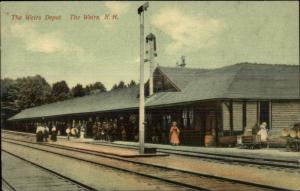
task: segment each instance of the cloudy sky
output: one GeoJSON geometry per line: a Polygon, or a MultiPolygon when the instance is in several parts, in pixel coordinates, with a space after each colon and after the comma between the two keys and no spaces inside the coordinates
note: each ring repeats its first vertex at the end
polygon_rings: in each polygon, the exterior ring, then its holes
{"type": "MultiPolygon", "coordinates": [[[[116,82],[121,80],[128,82],[132,79],[138,81],[139,75],[139,17],[136,9],[144,2],[1,2],[1,77],[15,78],[24,76],[40,74],[50,83],[65,79],[70,87],[80,83],[84,85],[97,81],[101,81],[109,88],[116,82]],[[83,15],[94,15],[99,16],[101,20],[84,20],[83,15]],[[105,14],[118,15],[118,19],[103,20],[105,14]],[[61,17],[58,21],[45,20],[46,15],[61,17]],[[26,20],[26,16],[38,16],[41,20],[26,20]],[[81,16],[79,20],[71,20],[71,15],[81,16]],[[13,15],[23,16],[19,21],[13,15]]],[[[161,66],[175,66],[182,54],[186,56],[187,67],[200,68],[214,68],[242,62],[251,62],[277,64],[299,64],[299,9],[298,2],[199,2],[194,1],[190,2],[150,2],[150,6],[145,15],[145,34],[152,32],[157,36],[157,63],[161,66]]],[[[146,71],[150,70],[147,64],[146,71]]]]}

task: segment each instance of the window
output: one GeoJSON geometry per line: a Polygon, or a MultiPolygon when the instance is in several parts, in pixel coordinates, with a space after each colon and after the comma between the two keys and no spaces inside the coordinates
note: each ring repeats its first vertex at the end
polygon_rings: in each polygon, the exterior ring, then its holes
{"type": "Polygon", "coordinates": [[[171,123],[171,115],[170,114],[167,114],[163,115],[163,127],[164,129],[168,129],[171,123]]]}
{"type": "Polygon", "coordinates": [[[183,121],[183,127],[186,128],[193,128],[194,118],[194,109],[192,108],[184,108],[183,111],[182,115],[183,121]]]}

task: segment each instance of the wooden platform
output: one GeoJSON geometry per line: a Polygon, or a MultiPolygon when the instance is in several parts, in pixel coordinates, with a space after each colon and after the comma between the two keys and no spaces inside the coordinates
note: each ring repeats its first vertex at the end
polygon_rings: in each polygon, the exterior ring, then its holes
{"type": "Polygon", "coordinates": [[[144,157],[152,157],[165,156],[169,156],[169,154],[163,153],[149,153],[141,154],[136,150],[129,149],[123,148],[114,147],[102,145],[85,144],[85,143],[70,141],[65,140],[61,140],[58,142],[53,142],[41,143],[44,144],[48,144],[62,146],[66,146],[70,148],[79,149],[81,149],[85,151],[95,152],[103,154],[121,157],[127,158],[144,157]]]}

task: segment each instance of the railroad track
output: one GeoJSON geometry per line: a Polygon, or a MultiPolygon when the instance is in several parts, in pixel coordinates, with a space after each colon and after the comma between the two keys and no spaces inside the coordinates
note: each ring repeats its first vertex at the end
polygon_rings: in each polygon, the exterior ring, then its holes
{"type": "Polygon", "coordinates": [[[7,161],[11,161],[8,163],[6,162],[2,169],[2,190],[5,191],[34,191],[34,190],[38,191],[47,190],[64,191],[68,190],[77,191],[83,191],[96,190],[92,188],[68,177],[66,177],[51,170],[34,163],[1,148],[2,160],[7,161]]]}
{"type": "MultiPolygon", "coordinates": [[[[270,159],[258,157],[240,156],[236,156],[216,153],[198,152],[193,151],[177,150],[175,151],[171,149],[164,149],[160,148],[156,150],[161,153],[162,153],[192,157],[211,160],[224,162],[231,163],[236,163],[240,165],[241,164],[256,165],[259,167],[277,167],[282,168],[279,170],[283,170],[286,169],[299,171],[300,169],[300,165],[299,161],[294,160],[290,160],[270,159]]],[[[96,142],[93,143],[89,142],[84,142],[87,144],[93,144],[98,145],[111,146],[121,148],[125,148],[129,149],[138,150],[138,146],[130,145],[126,145],[114,143],[96,142]]],[[[9,134],[16,134],[24,136],[29,136],[27,137],[35,136],[35,134],[24,133],[18,132],[14,132],[8,131],[9,134]]],[[[7,130],[3,132],[7,133],[7,130]]]]}
{"type": "MultiPolygon", "coordinates": [[[[235,156],[223,154],[219,154],[209,153],[190,151],[180,150],[164,149],[160,148],[156,150],[161,153],[171,154],[196,158],[205,159],[224,162],[233,163],[233,162],[239,164],[239,165],[244,164],[256,165],[258,166],[277,167],[284,168],[292,170],[300,170],[300,163],[297,161],[290,161],[275,159],[270,159],[254,157],[240,156],[235,156]]],[[[129,145],[131,146],[121,144],[113,143],[97,142],[93,143],[89,142],[84,142],[87,144],[91,144],[109,146],[121,148],[125,148],[130,149],[137,150],[140,148],[137,146],[129,145]]]]}
{"type": "Polygon", "coordinates": [[[1,140],[5,143],[12,144],[45,152],[56,154],[65,157],[76,159],[80,161],[91,163],[95,165],[103,166],[118,170],[136,174],[142,176],[160,180],[180,186],[200,190],[247,190],[285,190],[285,189],[276,187],[249,182],[240,181],[211,175],[193,172],[186,171],[158,165],[145,163],[113,156],[96,152],[89,151],[85,151],[82,149],[77,149],[59,145],[39,144],[30,142],[22,141],[9,140],[5,138],[1,140]]]}

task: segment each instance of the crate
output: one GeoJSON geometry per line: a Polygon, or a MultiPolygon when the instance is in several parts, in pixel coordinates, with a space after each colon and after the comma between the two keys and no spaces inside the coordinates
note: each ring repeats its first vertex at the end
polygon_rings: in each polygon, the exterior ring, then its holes
{"type": "Polygon", "coordinates": [[[242,144],[242,148],[248,148],[252,149],[255,148],[261,148],[261,139],[260,135],[250,135],[248,136],[242,136],[241,139],[242,144]]]}
{"type": "Polygon", "coordinates": [[[225,146],[230,146],[228,147],[235,146],[237,143],[237,136],[222,136],[218,138],[218,141],[220,145],[225,146]]]}

